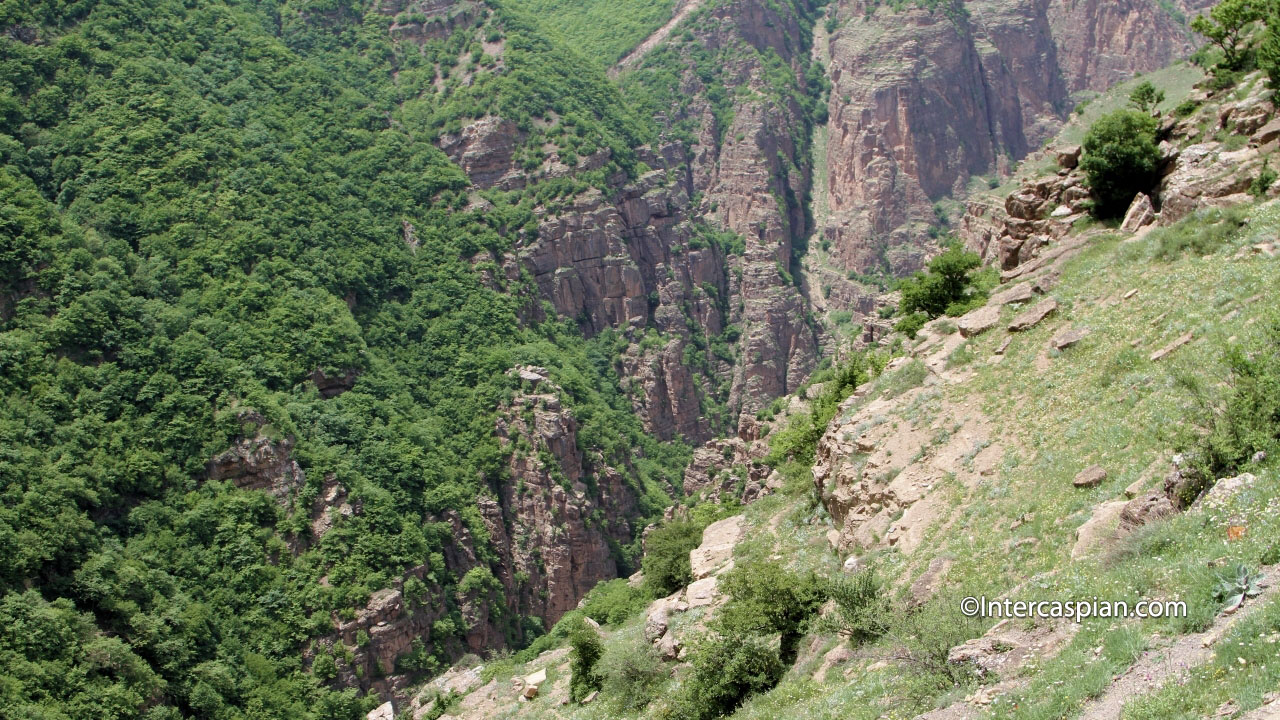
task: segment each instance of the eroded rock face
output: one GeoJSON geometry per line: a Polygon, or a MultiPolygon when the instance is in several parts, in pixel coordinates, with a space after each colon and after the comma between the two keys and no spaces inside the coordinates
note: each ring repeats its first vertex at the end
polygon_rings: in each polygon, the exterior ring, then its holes
{"type": "Polygon", "coordinates": [[[1057,130],[1073,105],[1071,94],[1083,90],[1101,90],[1126,77],[1166,66],[1192,49],[1184,31],[1155,0],[1104,1],[1100,0],[978,0],[944,6],[933,13],[916,7],[893,12],[881,7],[868,14],[868,2],[853,0],[836,7],[842,26],[830,43],[832,89],[828,170],[833,220],[824,231],[846,269],[864,272],[885,264],[899,275],[919,268],[931,246],[924,231],[933,220],[931,203],[948,194],[962,194],[970,177],[1009,167],[1057,130]]]}
{"type": "Polygon", "coordinates": [[[272,437],[267,428],[267,420],[255,411],[246,411],[239,416],[245,433],[235,440],[229,449],[213,457],[206,466],[206,476],[212,480],[229,480],[239,489],[266,491],[284,505],[288,505],[307,480],[302,469],[292,457],[293,437],[272,437]]]}

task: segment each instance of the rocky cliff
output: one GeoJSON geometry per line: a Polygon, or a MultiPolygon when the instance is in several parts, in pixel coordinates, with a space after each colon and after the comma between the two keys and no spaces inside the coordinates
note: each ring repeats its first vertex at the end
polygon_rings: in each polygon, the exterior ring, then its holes
{"type": "MultiPolygon", "coordinates": [[[[732,0],[693,9],[652,48],[653,57],[632,56],[616,73],[624,86],[676,82],[677,105],[657,115],[658,141],[636,150],[645,167],[630,177],[621,172],[533,207],[535,232],[521,233],[510,251],[475,256],[493,287],[526,289],[526,318],[571,317],[587,337],[614,332],[620,352],[610,359],[646,428],[658,437],[701,444],[725,432],[742,438],[702,446],[684,480],[686,493],[750,499],[772,489],[760,465],[754,414],[774,398],[796,391],[816,365],[824,337],[811,320],[797,261],[810,235],[820,231],[845,271],[909,271],[924,262],[936,199],[964,192],[970,179],[1025,155],[1053,133],[1072,106],[1072,94],[1160,64],[1186,50],[1179,26],[1152,0],[1116,4],[1059,0],[975,1],[928,11],[911,7],[898,13],[858,0],[830,6],[838,25],[826,50],[831,82],[829,148],[823,159],[831,217],[816,228],[806,208],[815,172],[810,155],[811,38],[817,8],[804,1],[732,0]],[[733,465],[753,466],[735,476],[733,465]],[[728,235],[732,244],[706,238],[728,235]]],[[[386,692],[398,688],[401,665],[420,643],[449,642],[454,653],[499,647],[524,633],[515,618],[536,617],[549,627],[597,582],[619,574],[613,549],[631,540],[637,498],[625,479],[630,472],[581,453],[575,423],[552,379],[536,367],[517,368],[526,388],[501,408],[495,432],[505,443],[510,480],[478,503],[480,524],[443,516],[456,541],[443,563],[453,577],[492,572],[463,589],[432,588],[432,567],[413,568],[352,618],[337,619],[329,645],[345,683],[386,692]],[[450,595],[449,607],[425,607],[406,597],[409,586],[450,595]],[[438,631],[457,612],[467,629],[454,638],[438,631]]],[[[551,111],[531,128],[492,114],[466,119],[442,133],[436,144],[469,176],[473,205],[485,206],[483,191],[518,191],[612,167],[608,149],[577,155],[548,142],[529,150],[566,121],[551,111]]],[[[396,43],[418,44],[486,22],[483,6],[468,2],[388,2],[396,43]]],[[[480,72],[504,72],[504,42],[478,32],[490,69],[468,68],[456,81],[465,87],[480,72]]],[[[415,229],[405,226],[405,242],[417,243],[415,229]]],[[[875,308],[859,295],[859,312],[875,308]]]]}
{"type": "Polygon", "coordinates": [[[828,47],[832,81],[830,138],[827,162],[831,217],[822,231],[834,248],[833,255],[848,271],[865,272],[881,269],[900,275],[918,268],[930,251],[929,226],[936,223],[932,204],[948,195],[962,195],[973,176],[1005,171],[1056,131],[1081,91],[1102,89],[1133,74],[1160,68],[1191,50],[1184,29],[1156,0],[1109,2],[1066,0],[976,1],[944,3],[934,11],[912,6],[896,13],[878,3],[858,1],[838,3],[832,11],[838,27],[828,47]]]}

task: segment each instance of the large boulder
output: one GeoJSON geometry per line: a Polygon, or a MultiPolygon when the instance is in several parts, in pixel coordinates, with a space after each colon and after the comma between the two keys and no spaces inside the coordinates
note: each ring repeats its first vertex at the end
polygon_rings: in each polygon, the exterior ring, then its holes
{"type": "Polygon", "coordinates": [[[1155,222],[1156,216],[1153,204],[1149,196],[1139,192],[1130,206],[1121,225],[1122,232],[1134,233],[1142,228],[1155,222]]]}
{"type": "Polygon", "coordinates": [[[1019,332],[1031,329],[1057,310],[1058,304],[1054,298],[1047,298],[1032,308],[1015,317],[1009,326],[1010,332],[1019,332]]]}
{"type": "Polygon", "coordinates": [[[691,570],[696,580],[707,578],[724,568],[732,558],[734,548],[743,536],[743,516],[739,515],[713,523],[704,530],[701,545],[690,553],[691,570]]]}
{"type": "Polygon", "coordinates": [[[957,325],[962,336],[966,338],[971,338],[989,330],[997,325],[1000,319],[1000,310],[998,306],[988,305],[970,312],[957,320],[957,325]]]}
{"type": "Polygon", "coordinates": [[[1119,525],[1120,529],[1125,532],[1131,532],[1145,525],[1177,514],[1177,510],[1174,505],[1163,492],[1151,492],[1129,501],[1120,512],[1119,525]]]}

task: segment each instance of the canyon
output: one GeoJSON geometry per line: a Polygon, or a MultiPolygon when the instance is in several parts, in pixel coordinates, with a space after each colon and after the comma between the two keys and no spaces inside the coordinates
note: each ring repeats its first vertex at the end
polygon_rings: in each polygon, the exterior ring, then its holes
{"type": "MultiPolygon", "coordinates": [[[[615,366],[638,417],[659,438],[702,445],[681,490],[718,497],[736,482],[715,468],[758,460],[766,450],[755,435],[757,411],[801,386],[823,357],[841,350],[835,336],[815,317],[798,261],[811,241],[828,247],[835,293],[858,321],[873,325],[879,290],[848,278],[875,273],[899,276],[918,270],[937,248],[938,201],[965,198],[975,179],[1000,176],[1058,131],[1080,98],[1187,55],[1193,44],[1177,18],[1156,0],[976,0],[894,10],[869,0],[845,0],[820,8],[803,1],[732,0],[708,5],[680,4],[679,16],[611,72],[625,86],[652,69],[656,54],[672,66],[685,102],[660,117],[662,141],[637,151],[649,171],[580,193],[561,207],[537,209],[537,235],[503,256],[489,255],[506,284],[530,276],[539,297],[526,305],[530,322],[554,315],[575,319],[585,336],[614,332],[626,341],[615,366]],[[813,157],[808,137],[817,123],[793,98],[811,91],[805,76],[812,68],[829,76],[825,157],[813,157]],[[714,79],[698,67],[689,46],[709,47],[723,63],[714,79]],[[698,241],[707,228],[740,236],[740,248],[698,241]],[[816,219],[807,206],[820,176],[829,211],[816,219]],[[790,72],[780,93],[765,61],[772,57],[790,72]],[[716,85],[731,88],[729,113],[715,104],[716,85]],[[706,347],[710,338],[722,338],[731,352],[716,354],[706,347]],[[693,128],[682,142],[678,128],[693,128]]],[[[626,541],[635,498],[616,470],[583,459],[574,444],[572,415],[556,409],[556,391],[533,369],[544,389],[520,401],[535,408],[532,422],[515,415],[499,423],[498,435],[543,451],[510,462],[511,485],[480,507],[500,555],[498,579],[507,613],[537,616],[548,628],[596,583],[619,575],[608,545],[626,541]],[[551,477],[557,465],[573,490],[562,489],[551,477]],[[603,529],[585,522],[593,512],[605,519],[603,529]]],[[[479,188],[518,189],[538,177],[569,176],[605,165],[608,151],[566,162],[554,149],[532,174],[516,158],[524,133],[507,120],[486,115],[441,138],[439,145],[479,188]]],[[[374,643],[352,663],[391,672],[395,659],[435,618],[380,596],[341,635],[368,627],[374,643]]],[[[390,3],[385,12],[424,12],[432,29],[472,20],[471,3],[390,3]]],[[[504,645],[501,623],[476,615],[467,642],[472,651],[504,645]]],[[[449,568],[463,574],[478,564],[459,525],[459,554],[449,568]]],[[[744,499],[766,492],[766,478],[753,472],[744,499]]],[[[423,34],[393,27],[398,42],[419,42],[423,34]]]]}

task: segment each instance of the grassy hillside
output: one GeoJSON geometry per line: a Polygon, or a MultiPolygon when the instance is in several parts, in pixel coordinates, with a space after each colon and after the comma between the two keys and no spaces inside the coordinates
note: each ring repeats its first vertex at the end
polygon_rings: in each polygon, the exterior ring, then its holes
{"type": "Polygon", "coordinates": [[[670,19],[676,0],[515,0],[512,4],[529,13],[545,31],[564,41],[567,45],[592,61],[606,67],[612,65],[670,19]]]}

